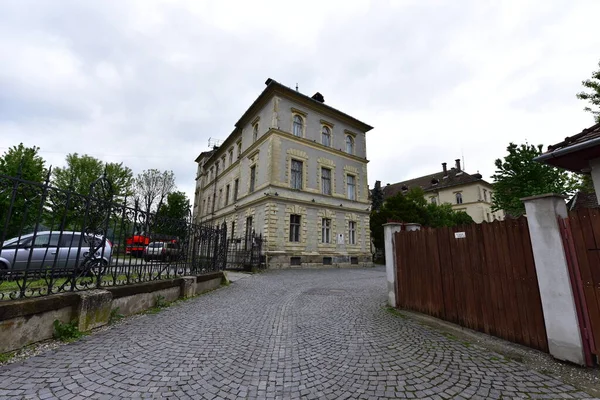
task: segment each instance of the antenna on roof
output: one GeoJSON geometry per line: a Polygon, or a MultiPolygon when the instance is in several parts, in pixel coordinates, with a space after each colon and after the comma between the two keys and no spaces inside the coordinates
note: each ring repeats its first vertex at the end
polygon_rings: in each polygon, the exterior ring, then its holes
{"type": "Polygon", "coordinates": [[[297,92],[298,90],[298,83],[296,83],[296,87],[295,88],[297,92]]]}
{"type": "Polygon", "coordinates": [[[214,138],[213,139],[212,137],[208,139],[208,147],[211,149],[215,149],[219,147],[223,142],[222,140],[214,138]]]}
{"type": "Polygon", "coordinates": [[[466,165],[464,157],[464,152],[462,148],[461,150],[462,166],[463,171],[466,171],[466,165]]]}

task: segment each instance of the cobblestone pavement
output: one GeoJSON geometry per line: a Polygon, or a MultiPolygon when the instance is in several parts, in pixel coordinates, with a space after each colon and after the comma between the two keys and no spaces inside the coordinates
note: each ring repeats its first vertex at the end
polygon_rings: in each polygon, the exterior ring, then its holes
{"type": "Polygon", "coordinates": [[[158,313],[131,319],[122,324],[36,357],[0,368],[0,398],[113,398],[232,399],[243,398],[276,399],[363,399],[416,398],[420,399],[503,398],[590,398],[585,393],[554,379],[529,370],[517,362],[506,360],[497,354],[468,346],[410,320],[394,315],[385,309],[385,274],[383,268],[366,269],[292,270],[272,271],[238,280],[228,287],[173,306],[158,313]]]}

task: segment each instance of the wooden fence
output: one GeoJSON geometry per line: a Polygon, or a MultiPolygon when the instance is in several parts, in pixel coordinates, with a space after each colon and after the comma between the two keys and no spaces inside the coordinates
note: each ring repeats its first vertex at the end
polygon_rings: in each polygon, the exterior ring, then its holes
{"type": "Polygon", "coordinates": [[[518,219],[477,224],[453,228],[424,229],[420,231],[395,233],[397,284],[397,301],[398,307],[428,314],[463,326],[547,352],[548,346],[538,284],[526,217],[518,219]]]}
{"type": "Polygon", "coordinates": [[[569,212],[569,216],[570,228],[576,253],[579,275],[575,277],[582,288],[585,299],[585,306],[589,322],[589,335],[591,335],[591,351],[600,357],[600,209],[581,209],[569,212]]]}

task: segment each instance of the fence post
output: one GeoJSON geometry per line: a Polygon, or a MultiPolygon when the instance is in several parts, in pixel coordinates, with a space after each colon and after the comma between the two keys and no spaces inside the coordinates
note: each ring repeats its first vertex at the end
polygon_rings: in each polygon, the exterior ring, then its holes
{"type": "Polygon", "coordinates": [[[388,292],[388,305],[392,307],[396,307],[396,275],[395,244],[393,238],[394,233],[401,231],[402,223],[394,222],[390,222],[383,224],[384,230],[385,257],[386,263],[387,286],[388,292]]]}
{"type": "Polygon", "coordinates": [[[555,358],[585,365],[583,347],[574,296],[569,276],[568,267],[558,222],[558,218],[567,218],[567,211],[563,195],[555,194],[546,194],[521,199],[525,205],[542,305],[550,354],[555,358]]]}

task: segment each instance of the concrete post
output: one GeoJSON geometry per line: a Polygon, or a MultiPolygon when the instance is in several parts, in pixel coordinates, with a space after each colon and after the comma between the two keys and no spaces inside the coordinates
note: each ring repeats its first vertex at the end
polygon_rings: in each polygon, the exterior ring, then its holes
{"type": "Polygon", "coordinates": [[[384,229],[384,237],[385,251],[386,267],[388,298],[388,304],[392,307],[396,307],[396,274],[395,249],[393,237],[393,233],[401,231],[402,223],[390,222],[383,225],[384,229]]]}
{"type": "Polygon", "coordinates": [[[110,316],[112,309],[112,293],[106,290],[96,289],[92,290],[83,291],[79,293],[80,299],[76,312],[78,324],[78,329],[83,332],[105,325],[109,322],[110,316]]]}
{"type": "Polygon", "coordinates": [[[564,250],[557,218],[567,218],[567,211],[563,195],[547,194],[522,199],[525,205],[542,305],[550,354],[557,359],[573,362],[585,366],[583,347],[576,307],[568,270],[567,261],[564,250]]]}
{"type": "Polygon", "coordinates": [[[196,283],[196,277],[194,276],[185,276],[180,279],[182,279],[181,284],[181,290],[180,297],[184,299],[186,299],[194,296],[195,295],[196,283]]]}

